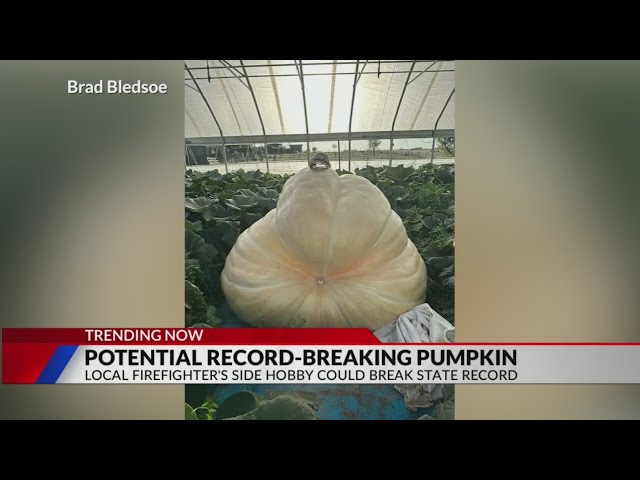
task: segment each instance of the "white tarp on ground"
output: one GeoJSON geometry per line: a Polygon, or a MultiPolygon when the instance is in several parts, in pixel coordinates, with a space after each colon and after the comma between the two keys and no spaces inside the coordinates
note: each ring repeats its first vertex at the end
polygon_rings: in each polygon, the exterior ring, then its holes
{"type": "MultiPolygon", "coordinates": [[[[417,306],[410,311],[402,315],[392,323],[375,331],[374,335],[384,343],[453,343],[455,335],[455,327],[431,308],[428,304],[424,303],[417,306]]],[[[407,407],[412,411],[431,406],[433,402],[442,399],[444,394],[444,384],[398,384],[393,386],[403,395],[407,407]]]]}
{"type": "MultiPolygon", "coordinates": [[[[245,60],[243,69],[239,60],[190,60],[185,62],[190,71],[185,70],[185,138],[254,135],[263,135],[255,104],[249,89],[237,77],[246,71],[255,94],[267,135],[306,134],[301,81],[293,60],[245,60]],[[190,73],[194,76],[220,124],[219,129],[191,78],[190,73]],[[232,68],[227,68],[222,62],[227,62],[232,68]]],[[[446,102],[454,87],[455,61],[411,61],[363,60],[359,64],[359,71],[365,71],[357,84],[351,132],[390,131],[404,85],[409,76],[409,82],[396,120],[395,131],[408,130],[433,130],[438,116],[443,112],[437,129],[454,129],[455,93],[443,113],[446,102]]],[[[309,133],[349,132],[349,121],[356,67],[356,60],[302,60],[302,66],[306,95],[309,133]]]]}

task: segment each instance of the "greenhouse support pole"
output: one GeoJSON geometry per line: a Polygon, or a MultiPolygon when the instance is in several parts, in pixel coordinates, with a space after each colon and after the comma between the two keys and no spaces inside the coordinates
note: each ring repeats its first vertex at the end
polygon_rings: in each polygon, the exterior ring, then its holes
{"type": "Polygon", "coordinates": [[[430,70],[431,67],[437,63],[438,63],[438,60],[436,60],[427,67],[409,82],[409,84],[414,82],[418,78],[425,73],[430,72],[434,72],[430,70]]]}
{"type": "Polygon", "coordinates": [[[350,114],[348,136],[348,171],[351,171],[351,139],[352,123],[354,104],[355,99],[356,87],[358,82],[359,64],[359,60],[357,60],[356,63],[354,82],[353,86],[352,99],[350,110],[350,114]]]}
{"type": "Polygon", "coordinates": [[[306,97],[302,60],[298,60],[299,64],[299,74],[301,85],[304,111],[306,132],[307,140],[307,159],[309,163],[311,158],[310,153],[309,128],[308,123],[308,119],[306,97]]]}
{"type": "Polygon", "coordinates": [[[220,133],[222,144],[223,157],[225,168],[225,172],[228,173],[228,169],[226,153],[225,138],[219,123],[206,97],[203,93],[197,81],[194,77],[187,65],[185,63],[185,68],[186,68],[198,91],[202,97],[211,115],[214,120],[220,133]]]}
{"type": "MultiPolygon", "coordinates": [[[[263,74],[252,74],[247,78],[273,78],[271,77],[280,78],[298,76],[298,73],[278,74],[273,75],[268,73],[263,74]]],[[[342,75],[353,75],[349,72],[337,72],[334,74],[331,72],[321,72],[319,73],[307,73],[305,77],[313,77],[317,76],[322,77],[328,77],[342,75]]],[[[202,77],[195,77],[199,80],[228,80],[230,76],[212,76],[210,79],[206,76],[202,77]]],[[[438,70],[430,70],[425,73],[435,72],[446,73],[451,72],[455,72],[455,69],[442,69],[438,70]]],[[[361,75],[377,75],[377,71],[362,72],[361,75]]],[[[399,75],[408,73],[408,70],[402,70],[398,71],[394,71],[393,73],[399,75]]],[[[274,68],[280,66],[274,64],[274,68]]],[[[313,64],[317,66],[322,64],[313,64]]],[[[255,65],[251,65],[253,68],[255,65]]]]}
{"type": "Polygon", "coordinates": [[[189,145],[187,145],[187,149],[189,156],[191,164],[192,165],[198,165],[197,159],[195,157],[192,150],[189,145]]]}
{"type": "Polygon", "coordinates": [[[338,168],[341,169],[341,159],[340,140],[337,140],[338,152],[338,168]]]}
{"type": "Polygon", "coordinates": [[[260,110],[258,105],[257,100],[245,67],[243,60],[239,60],[249,89],[253,99],[261,126],[264,137],[265,145],[265,156],[267,172],[269,172],[269,163],[268,154],[267,137],[266,132],[260,110]]]}
{"type": "Polygon", "coordinates": [[[434,127],[431,154],[431,158],[430,163],[433,164],[436,139],[436,135],[438,124],[452,97],[455,91],[455,87],[454,87],[443,107],[437,119],[434,127]]]}
{"type": "Polygon", "coordinates": [[[416,63],[416,60],[414,60],[411,66],[406,79],[399,101],[394,118],[392,124],[390,136],[390,151],[389,166],[392,167],[393,145],[393,136],[395,125],[403,100],[410,79],[416,63]]]}
{"type": "MultiPolygon", "coordinates": [[[[241,75],[242,77],[242,73],[240,72],[234,67],[230,64],[224,60],[218,60],[228,71],[246,87],[249,88],[242,80],[241,75]]],[[[221,78],[227,78],[225,77],[218,77],[221,78]]]]}
{"type": "Polygon", "coordinates": [[[193,154],[191,150],[189,145],[185,145],[185,149],[186,157],[185,161],[187,166],[195,165],[193,164],[198,165],[196,164],[198,163],[193,160],[193,154]]]}

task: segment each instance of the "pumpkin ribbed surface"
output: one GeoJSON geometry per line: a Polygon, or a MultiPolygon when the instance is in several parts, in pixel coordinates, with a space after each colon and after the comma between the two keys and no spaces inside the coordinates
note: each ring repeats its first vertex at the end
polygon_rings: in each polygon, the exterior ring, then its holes
{"type": "Polygon", "coordinates": [[[393,211],[381,191],[366,179],[355,175],[338,176],[332,169],[313,169],[305,168],[287,181],[278,200],[277,207],[242,233],[227,257],[221,280],[222,289],[229,304],[238,317],[253,326],[274,327],[360,327],[376,329],[388,323],[425,300],[427,278],[425,265],[415,246],[408,238],[400,217],[393,211]]]}

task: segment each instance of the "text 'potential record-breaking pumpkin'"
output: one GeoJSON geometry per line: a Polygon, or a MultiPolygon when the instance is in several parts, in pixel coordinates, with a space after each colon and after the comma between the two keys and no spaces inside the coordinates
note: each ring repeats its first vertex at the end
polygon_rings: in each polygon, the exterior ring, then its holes
{"type": "Polygon", "coordinates": [[[255,326],[270,327],[365,327],[373,330],[389,323],[425,300],[427,277],[425,265],[415,246],[408,238],[402,222],[380,190],[366,179],[355,175],[338,176],[332,168],[318,168],[313,164],[290,178],[284,186],[276,208],[241,234],[227,258],[221,278],[222,289],[232,309],[239,318],[255,326]]]}

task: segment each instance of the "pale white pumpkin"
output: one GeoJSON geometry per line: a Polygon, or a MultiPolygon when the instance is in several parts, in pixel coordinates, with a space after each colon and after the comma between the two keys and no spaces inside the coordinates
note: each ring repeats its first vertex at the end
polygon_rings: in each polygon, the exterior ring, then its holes
{"type": "Polygon", "coordinates": [[[228,302],[237,316],[251,325],[265,327],[365,327],[373,330],[389,323],[425,300],[427,277],[425,265],[414,244],[409,240],[402,222],[380,190],[365,178],[351,174],[339,176],[331,169],[305,168],[288,180],[284,186],[276,208],[241,234],[227,258],[221,277],[221,286],[228,302]]]}

